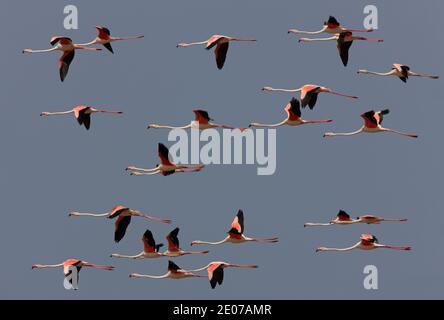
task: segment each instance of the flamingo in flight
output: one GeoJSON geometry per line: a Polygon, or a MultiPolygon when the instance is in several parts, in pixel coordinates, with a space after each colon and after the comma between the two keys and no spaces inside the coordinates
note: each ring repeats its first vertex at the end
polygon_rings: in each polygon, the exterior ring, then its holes
{"type": "Polygon", "coordinates": [[[203,165],[199,165],[195,166],[191,165],[177,165],[169,160],[169,152],[167,147],[161,143],[159,143],[158,148],[158,154],[161,161],[161,164],[152,169],[148,169],[140,168],[132,166],[126,168],[127,171],[131,171],[130,174],[139,176],[140,175],[151,175],[162,174],[163,176],[167,176],[171,175],[175,173],[181,173],[196,172],[201,171],[204,167],[203,165]]]}
{"type": "Polygon", "coordinates": [[[96,27],[98,34],[96,38],[90,42],[81,45],[87,46],[96,44],[100,44],[104,46],[107,50],[114,54],[113,48],[111,45],[112,42],[129,40],[138,39],[144,38],[144,36],[142,35],[126,37],[112,37],[108,28],[98,25],[96,27]]]}
{"type": "Polygon", "coordinates": [[[69,213],[69,216],[80,216],[101,217],[105,217],[111,219],[117,218],[115,222],[115,228],[114,239],[117,243],[121,241],[125,235],[127,229],[131,221],[131,217],[140,217],[144,218],[161,223],[170,224],[172,221],[168,219],[162,219],[151,216],[143,213],[137,210],[131,209],[122,205],[116,205],[111,211],[103,213],[98,214],[92,213],[87,213],[73,212],[69,213]]]}
{"type": "Polygon", "coordinates": [[[317,31],[303,31],[296,29],[290,29],[289,28],[288,33],[302,34],[306,34],[313,35],[324,33],[333,34],[338,34],[346,31],[357,32],[371,32],[374,30],[372,29],[351,29],[343,27],[337,20],[335,17],[331,16],[330,15],[328,21],[325,21],[322,29],[317,31]]]}
{"type": "Polygon", "coordinates": [[[367,70],[360,70],[359,69],[358,74],[364,74],[380,76],[395,76],[399,77],[399,79],[405,83],[406,83],[409,77],[411,76],[416,77],[420,77],[432,79],[439,79],[439,76],[423,74],[418,73],[411,71],[411,69],[409,66],[397,63],[396,63],[391,66],[392,67],[391,71],[385,73],[369,71],[367,70]]]}
{"type": "MultiPolygon", "coordinates": [[[[78,274],[82,268],[83,267],[89,267],[101,270],[105,270],[110,271],[114,270],[114,266],[103,265],[99,265],[92,263],[76,259],[69,259],[59,264],[48,265],[36,264],[32,265],[32,269],[55,268],[63,268],[63,273],[64,271],[65,278],[71,275],[72,271],[71,272],[70,267],[76,267],[78,274]]],[[[70,283],[72,284],[72,279],[70,279],[70,283]]]]}
{"type": "Polygon", "coordinates": [[[232,264],[224,262],[220,262],[218,261],[216,262],[212,262],[207,265],[207,266],[194,270],[190,270],[190,272],[197,272],[205,270],[207,270],[208,274],[208,278],[212,289],[216,289],[215,288],[217,284],[222,285],[224,277],[224,269],[227,268],[258,268],[258,266],[256,265],[250,265],[232,264]]]}
{"type": "Polygon", "coordinates": [[[315,107],[319,93],[327,93],[331,94],[345,97],[353,99],[358,99],[358,97],[344,94],[335,92],[328,88],[313,84],[308,84],[296,89],[278,89],[267,86],[262,88],[262,91],[279,92],[293,93],[294,92],[300,92],[300,96],[302,108],[304,108],[308,105],[311,110],[315,107]]]}
{"type": "Polygon", "coordinates": [[[328,226],[337,225],[363,224],[379,224],[382,222],[405,222],[408,220],[404,218],[385,218],[372,215],[366,215],[360,216],[355,219],[352,219],[349,214],[342,210],[340,210],[335,219],[330,221],[329,223],[308,223],[304,224],[304,227],[328,226]]]}
{"type": "Polygon", "coordinates": [[[95,113],[106,113],[110,114],[119,115],[124,112],[118,111],[113,111],[96,109],[92,107],[88,106],[81,105],[77,106],[70,110],[61,112],[42,112],[39,116],[50,116],[61,115],[74,114],[80,126],[84,126],[88,130],[90,129],[91,121],[91,115],[95,113]]]}
{"type": "Polygon", "coordinates": [[[159,258],[164,256],[163,254],[159,252],[160,248],[163,247],[163,243],[157,244],[154,239],[153,235],[151,231],[147,229],[143,235],[141,240],[142,240],[144,247],[143,251],[140,253],[136,255],[131,256],[129,255],[124,255],[115,253],[111,254],[111,257],[119,258],[134,259],[146,259],[159,258]]]}
{"type": "Polygon", "coordinates": [[[189,124],[184,126],[177,127],[164,125],[152,124],[148,124],[148,129],[152,128],[155,129],[159,129],[163,128],[168,129],[182,129],[197,128],[203,130],[213,128],[217,128],[236,129],[230,126],[212,123],[213,119],[211,119],[208,112],[204,110],[196,109],[193,111],[195,115],[195,120],[189,124]]]}
{"type": "Polygon", "coordinates": [[[87,46],[78,44],[74,44],[71,38],[60,36],[53,36],[50,41],[50,44],[54,46],[49,49],[42,50],[26,49],[23,50],[23,53],[45,53],[55,51],[62,51],[63,53],[59,60],[60,64],[59,69],[60,78],[63,83],[68,73],[71,64],[75,56],[75,50],[99,51],[103,50],[99,48],[88,48],[87,46]]]}
{"type": "Polygon", "coordinates": [[[144,250],[140,253],[136,255],[132,256],[117,254],[112,254],[111,257],[121,258],[136,259],[145,259],[165,257],[177,257],[186,255],[197,254],[206,254],[210,251],[202,251],[198,252],[190,251],[185,251],[180,248],[178,238],[179,228],[175,228],[174,230],[169,233],[166,237],[168,244],[168,248],[164,253],[158,252],[163,245],[164,244],[156,244],[153,236],[151,230],[146,230],[142,238],[142,241],[144,245],[144,250]]]}
{"type": "Polygon", "coordinates": [[[180,229],[179,228],[175,228],[174,230],[169,233],[166,237],[166,238],[168,242],[168,248],[163,254],[163,255],[171,257],[176,257],[185,255],[198,254],[207,254],[210,252],[208,251],[201,251],[197,252],[193,251],[185,251],[181,249],[179,243],[178,234],[180,229]]]}
{"type": "Polygon", "coordinates": [[[227,233],[227,237],[220,241],[216,242],[212,242],[202,241],[198,240],[192,241],[191,245],[204,244],[215,245],[219,245],[225,243],[232,243],[236,244],[248,242],[274,243],[278,242],[278,237],[270,238],[256,238],[248,237],[244,235],[244,215],[242,210],[239,210],[233,221],[231,225],[231,229],[227,233]]]}
{"type": "Polygon", "coordinates": [[[168,262],[168,272],[165,274],[160,276],[146,275],[135,273],[130,274],[129,277],[132,278],[138,278],[159,279],[165,279],[167,278],[174,279],[199,278],[206,278],[206,276],[200,275],[198,275],[190,271],[189,271],[182,269],[176,264],[170,260],[168,262]]]}
{"type": "Polygon", "coordinates": [[[263,124],[252,122],[249,127],[277,127],[286,125],[289,126],[297,126],[307,124],[311,124],[328,123],[334,120],[305,120],[301,118],[301,114],[300,103],[297,99],[293,98],[290,101],[283,110],[287,113],[287,118],[280,122],[276,124],[263,124]]]}
{"type": "Polygon", "coordinates": [[[377,239],[374,235],[370,234],[362,234],[359,242],[352,246],[347,248],[332,248],[320,247],[316,249],[316,252],[335,251],[344,252],[353,250],[357,249],[364,250],[371,250],[383,248],[388,249],[400,250],[404,250],[408,251],[411,250],[411,246],[396,246],[379,244],[377,239]]]}
{"type": "Polygon", "coordinates": [[[349,52],[350,48],[355,40],[367,41],[372,42],[383,42],[383,39],[367,38],[368,37],[355,36],[349,31],[345,31],[331,37],[325,38],[300,38],[298,42],[305,42],[328,41],[337,41],[337,46],[341,60],[344,66],[347,66],[349,58],[349,52]]]}
{"type": "Polygon", "coordinates": [[[177,48],[183,47],[187,47],[197,45],[204,45],[207,50],[213,49],[211,48],[216,47],[214,51],[217,67],[220,71],[224,66],[227,54],[229,47],[229,43],[234,41],[239,42],[256,42],[256,39],[243,39],[234,37],[230,37],[222,35],[213,35],[207,40],[199,42],[189,43],[181,43],[177,44],[177,48]]]}
{"type": "Polygon", "coordinates": [[[381,124],[383,120],[384,115],[386,115],[390,112],[389,109],[387,109],[380,111],[374,111],[372,110],[362,114],[361,116],[364,120],[364,125],[359,129],[353,132],[345,133],[336,133],[328,132],[324,134],[324,137],[343,136],[351,136],[359,134],[365,132],[369,133],[386,132],[395,133],[406,137],[417,138],[419,135],[413,134],[400,132],[395,130],[382,127],[381,124]]]}

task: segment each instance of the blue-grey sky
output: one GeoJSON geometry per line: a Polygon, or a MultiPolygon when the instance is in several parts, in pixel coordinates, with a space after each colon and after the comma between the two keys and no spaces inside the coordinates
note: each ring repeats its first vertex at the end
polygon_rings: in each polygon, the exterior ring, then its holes
{"type": "Polygon", "coordinates": [[[411,79],[406,85],[398,79],[357,76],[356,71],[361,68],[385,71],[395,62],[407,64],[414,70],[444,75],[442,60],[444,49],[439,21],[444,8],[442,1],[250,1],[79,1],[18,1],[0,3],[0,26],[3,42],[0,63],[2,86],[0,101],[2,105],[0,187],[2,196],[0,298],[57,299],[237,299],[248,298],[275,299],[319,298],[443,298],[442,208],[443,179],[442,120],[444,116],[442,80],[411,79]],[[167,142],[167,131],[146,131],[149,122],[180,124],[190,122],[195,106],[209,111],[215,120],[243,127],[252,121],[279,122],[284,115],[282,109],[292,95],[263,93],[259,89],[265,85],[293,88],[312,82],[361,97],[356,101],[322,94],[314,111],[302,110],[306,119],[333,118],[334,124],[280,129],[277,133],[277,173],[272,176],[257,176],[255,166],[209,166],[199,174],[131,178],[123,169],[129,165],[151,166],[157,164],[157,142],[167,142]],[[182,247],[188,249],[191,239],[217,240],[223,237],[239,207],[245,211],[247,236],[280,236],[280,244],[225,245],[211,248],[210,255],[181,257],[174,261],[185,269],[199,267],[212,260],[260,265],[258,270],[227,270],[223,286],[211,291],[207,280],[159,281],[129,280],[128,273],[164,274],[168,259],[131,261],[109,259],[110,252],[139,253],[141,246],[140,238],[146,228],[150,228],[159,242],[176,226],[180,226],[182,247]],[[335,43],[297,44],[297,37],[287,34],[288,27],[317,30],[329,15],[335,15],[345,26],[362,28],[366,4],[376,4],[379,10],[379,30],[371,35],[384,38],[385,43],[354,43],[347,69],[340,63],[335,43]],[[145,34],[144,40],[114,44],[115,53],[78,52],[65,83],[59,82],[57,66],[58,53],[39,55],[21,55],[22,48],[46,48],[52,34],[69,35],[76,42],[87,42],[95,36],[95,24],[107,25],[115,36],[145,34]],[[67,218],[69,210],[103,212],[120,203],[155,215],[175,219],[171,227],[134,218],[125,238],[118,246],[113,241],[113,222],[105,219],[67,218]],[[322,132],[354,130],[361,125],[360,113],[388,106],[392,112],[384,120],[387,127],[419,133],[417,141],[394,135],[364,135],[351,138],[323,139],[322,132]],[[62,270],[30,270],[33,263],[57,263],[71,257],[116,266],[114,273],[82,269],[78,292],[64,290],[62,270]],[[369,213],[385,216],[408,216],[409,223],[315,229],[303,229],[303,223],[328,221],[342,208],[354,216],[369,213]],[[213,55],[202,48],[176,49],[178,41],[203,41],[213,34],[258,38],[258,43],[232,44],[224,70],[216,70],[213,55]],[[344,247],[355,243],[362,232],[374,233],[382,243],[414,246],[411,252],[381,251],[340,254],[314,254],[318,245],[344,247]],[[73,117],[41,118],[39,112],[68,110],[79,103],[125,111],[122,117],[96,115],[89,132],[78,126],[73,117]],[[63,30],[63,7],[69,3],[79,6],[79,30],[63,30]],[[370,263],[379,268],[379,290],[369,292],[363,288],[363,268],[370,263]]]}

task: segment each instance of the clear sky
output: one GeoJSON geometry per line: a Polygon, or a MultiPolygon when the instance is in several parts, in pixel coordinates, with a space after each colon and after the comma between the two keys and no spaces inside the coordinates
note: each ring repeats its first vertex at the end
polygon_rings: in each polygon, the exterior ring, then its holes
{"type": "Polygon", "coordinates": [[[0,172],[1,208],[0,239],[1,247],[0,298],[115,299],[204,299],[248,298],[275,299],[319,298],[443,298],[442,204],[443,184],[442,120],[444,116],[442,80],[412,79],[405,85],[399,79],[357,76],[356,71],[361,68],[384,72],[396,61],[409,65],[414,70],[444,75],[442,60],[444,48],[440,25],[443,1],[231,1],[48,1],[1,1],[0,6],[0,26],[3,43],[0,62],[2,85],[0,100],[2,111],[0,172]],[[335,122],[329,125],[279,129],[277,133],[277,173],[272,176],[257,176],[255,166],[209,166],[199,174],[131,178],[123,169],[129,165],[151,166],[157,163],[157,142],[168,144],[166,131],[146,130],[147,123],[185,124],[193,118],[192,108],[207,109],[215,120],[245,127],[252,121],[277,123],[285,116],[282,109],[292,95],[263,93],[259,90],[265,85],[294,88],[312,82],[361,97],[358,101],[322,94],[314,111],[302,110],[306,119],[333,118],[335,122]],[[129,280],[128,273],[164,274],[168,260],[121,261],[109,258],[110,253],[139,253],[142,247],[140,239],[145,229],[150,228],[159,242],[173,228],[179,225],[182,247],[188,250],[191,239],[215,240],[222,239],[239,207],[245,211],[247,236],[280,236],[280,244],[225,245],[212,248],[209,256],[191,256],[174,259],[183,268],[197,268],[213,260],[260,265],[258,270],[227,270],[224,285],[212,291],[206,280],[162,281],[129,280]],[[296,36],[287,34],[288,27],[317,30],[331,14],[346,26],[362,28],[366,4],[376,4],[379,10],[379,29],[370,36],[385,38],[385,43],[354,43],[347,69],[340,62],[334,43],[298,44],[296,36]],[[144,34],[146,39],[114,44],[115,53],[78,52],[65,83],[59,82],[57,66],[58,53],[39,55],[22,55],[22,48],[48,48],[51,35],[69,35],[76,42],[87,42],[95,36],[95,24],[106,25],[115,36],[144,34]],[[104,212],[119,203],[151,214],[175,219],[171,226],[134,219],[123,242],[113,243],[113,222],[105,219],[67,218],[70,211],[104,212]],[[392,109],[383,122],[387,127],[419,133],[418,140],[392,135],[364,135],[351,138],[323,139],[322,132],[356,130],[361,124],[360,113],[384,107],[392,109]],[[82,269],[78,292],[66,291],[62,285],[62,270],[30,270],[33,263],[59,263],[69,257],[116,266],[114,273],[82,269]],[[202,48],[176,49],[177,42],[205,40],[213,34],[258,38],[258,43],[232,44],[224,70],[216,70],[213,55],[202,48]],[[385,216],[408,216],[409,223],[310,229],[303,229],[303,223],[329,221],[342,208],[354,216],[370,213],[385,216]],[[363,232],[374,233],[382,243],[414,246],[412,252],[380,251],[339,254],[314,254],[318,245],[344,247],[355,243],[363,232]],[[41,111],[63,111],[81,103],[126,112],[122,117],[96,115],[89,132],[78,126],[73,117],[39,118],[41,111]],[[366,291],[363,286],[363,268],[370,263],[379,268],[379,291],[366,291]],[[63,7],[73,3],[79,8],[79,30],[63,30],[63,7]]]}

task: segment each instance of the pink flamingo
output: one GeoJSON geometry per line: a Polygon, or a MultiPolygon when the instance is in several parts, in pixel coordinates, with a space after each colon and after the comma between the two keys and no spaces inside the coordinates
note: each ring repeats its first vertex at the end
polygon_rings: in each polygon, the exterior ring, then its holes
{"type": "Polygon", "coordinates": [[[331,16],[330,15],[328,21],[325,21],[322,29],[317,31],[309,32],[311,31],[303,31],[296,29],[290,29],[289,28],[288,33],[302,34],[306,34],[313,35],[324,33],[333,34],[338,34],[342,32],[348,31],[355,32],[371,32],[374,30],[372,29],[352,29],[346,28],[342,26],[341,25],[335,17],[331,16]]]}
{"type": "Polygon", "coordinates": [[[202,241],[198,240],[192,241],[191,245],[204,244],[215,245],[219,245],[225,243],[232,243],[236,244],[248,242],[274,243],[278,242],[278,237],[268,238],[256,238],[248,237],[244,235],[244,214],[242,210],[239,210],[233,221],[231,225],[231,229],[227,233],[229,234],[223,240],[216,242],[212,242],[202,241]]]}
{"type": "Polygon", "coordinates": [[[413,134],[400,132],[395,130],[382,127],[381,124],[383,120],[384,115],[388,115],[390,110],[386,109],[381,111],[375,111],[371,110],[361,115],[364,120],[364,126],[357,130],[352,132],[346,133],[336,133],[328,132],[324,134],[324,137],[345,136],[351,136],[363,133],[364,132],[369,133],[373,133],[384,132],[395,133],[407,137],[413,138],[417,138],[419,135],[413,134]]]}
{"type": "Polygon", "coordinates": [[[303,109],[308,105],[311,110],[315,107],[319,93],[326,93],[340,96],[353,99],[358,99],[358,97],[335,92],[328,88],[321,86],[313,84],[308,84],[296,89],[278,89],[267,86],[267,87],[262,88],[262,91],[279,92],[291,93],[296,92],[300,92],[300,96],[302,107],[303,109]]]}
{"type": "Polygon", "coordinates": [[[270,128],[277,127],[286,125],[289,126],[297,126],[307,124],[311,124],[328,123],[334,120],[305,120],[301,118],[301,113],[300,104],[298,100],[294,98],[286,105],[284,110],[287,114],[287,118],[280,122],[276,124],[263,124],[252,122],[249,127],[272,127],[270,128]]]}
{"type": "Polygon", "coordinates": [[[142,35],[126,37],[112,37],[108,28],[98,25],[96,27],[98,34],[96,38],[90,42],[88,43],[83,44],[81,45],[87,46],[96,44],[100,44],[104,46],[107,50],[114,54],[113,47],[112,49],[111,43],[116,41],[120,41],[138,39],[144,38],[144,36],[142,35]]]}
{"type": "Polygon", "coordinates": [[[308,223],[304,224],[304,227],[328,226],[337,225],[365,224],[379,224],[382,222],[405,222],[408,220],[404,218],[385,218],[372,215],[366,215],[360,216],[355,219],[352,219],[349,214],[342,210],[340,210],[335,219],[330,221],[329,223],[308,223]]]}
{"type": "Polygon", "coordinates": [[[119,115],[124,112],[118,111],[113,111],[96,109],[89,106],[81,105],[77,106],[70,110],[62,112],[42,112],[39,116],[50,116],[61,115],[74,114],[80,126],[84,126],[88,130],[90,129],[91,121],[91,115],[95,113],[106,113],[110,114],[119,115]]]}
{"type": "Polygon", "coordinates": [[[61,51],[64,53],[59,60],[60,64],[59,69],[60,78],[63,83],[68,73],[70,65],[75,57],[75,50],[99,51],[102,49],[94,48],[89,48],[83,45],[75,44],[73,43],[71,38],[59,36],[53,36],[49,42],[55,47],[48,49],[43,50],[25,49],[24,48],[23,53],[45,53],[55,51],[61,51]]]}
{"type": "Polygon", "coordinates": [[[232,37],[229,37],[221,35],[214,35],[207,40],[199,42],[189,43],[181,43],[177,44],[177,48],[183,47],[187,47],[197,45],[205,45],[205,48],[208,50],[216,46],[215,51],[215,56],[217,67],[220,71],[224,66],[229,47],[229,43],[234,41],[239,42],[256,42],[256,39],[244,39],[232,37]]]}
{"type": "Polygon", "coordinates": [[[419,73],[413,72],[409,66],[397,63],[396,63],[392,65],[392,69],[388,72],[384,73],[365,70],[360,70],[359,69],[358,74],[364,74],[380,76],[394,76],[399,77],[399,79],[405,83],[406,83],[408,79],[410,76],[415,77],[420,77],[432,79],[439,79],[439,76],[423,74],[419,73]]]}
{"type": "Polygon", "coordinates": [[[191,165],[177,165],[169,160],[169,152],[167,147],[160,142],[158,146],[158,151],[159,157],[161,161],[161,164],[152,169],[148,169],[140,168],[132,166],[126,168],[127,171],[130,171],[130,175],[140,176],[141,175],[151,175],[162,174],[163,176],[167,176],[171,175],[175,173],[196,172],[200,171],[205,167],[202,165],[193,166],[191,165]]]}
{"type": "Polygon", "coordinates": [[[379,244],[377,239],[374,235],[368,234],[362,234],[359,242],[352,246],[347,248],[332,248],[320,247],[316,249],[316,252],[335,251],[342,252],[351,251],[356,249],[363,250],[372,250],[384,248],[386,249],[403,250],[409,251],[412,248],[409,246],[396,246],[379,244]]]}

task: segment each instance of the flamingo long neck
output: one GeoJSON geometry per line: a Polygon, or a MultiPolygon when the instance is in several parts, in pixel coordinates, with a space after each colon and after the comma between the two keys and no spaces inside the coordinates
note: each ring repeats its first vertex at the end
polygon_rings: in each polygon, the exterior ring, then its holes
{"type": "Polygon", "coordinates": [[[116,253],[111,255],[111,257],[117,258],[134,259],[138,259],[142,257],[144,253],[142,253],[144,252],[140,253],[136,255],[128,255],[116,254],[116,253]]]}
{"type": "Polygon", "coordinates": [[[202,244],[215,245],[219,245],[224,243],[230,238],[228,237],[227,237],[222,240],[217,242],[210,242],[197,240],[192,242],[192,244],[202,244]]]}
{"type": "Polygon", "coordinates": [[[63,266],[63,263],[59,263],[61,264],[44,265],[40,265],[35,268],[41,269],[44,268],[58,268],[63,266]]]}
{"type": "Polygon", "coordinates": [[[395,70],[390,71],[385,73],[379,72],[370,71],[366,70],[359,70],[358,73],[370,75],[383,76],[391,76],[395,74],[395,70]]]}
{"type": "Polygon", "coordinates": [[[65,115],[73,113],[73,110],[68,110],[70,111],[56,112],[48,112],[44,114],[48,116],[59,115],[65,115]]]}
{"type": "Polygon", "coordinates": [[[155,279],[159,279],[168,278],[170,276],[170,272],[169,272],[164,275],[158,276],[149,275],[135,274],[133,274],[129,275],[134,278],[144,278],[155,279]]]}
{"type": "Polygon", "coordinates": [[[59,49],[56,47],[52,47],[54,48],[46,49],[36,49],[38,50],[31,49],[27,49],[23,50],[23,53],[45,53],[55,51],[59,49]]]}
{"type": "Polygon", "coordinates": [[[344,133],[329,133],[326,135],[331,136],[351,136],[359,134],[363,131],[363,128],[361,128],[357,130],[352,132],[344,133]]]}
{"type": "Polygon", "coordinates": [[[78,44],[78,46],[84,46],[84,47],[96,44],[100,41],[100,38],[95,38],[95,39],[87,43],[78,44]]]}
{"type": "Polygon", "coordinates": [[[300,37],[299,42],[315,42],[330,41],[337,40],[337,36],[331,36],[333,37],[321,38],[301,38],[300,37]]]}
{"type": "Polygon", "coordinates": [[[356,249],[357,245],[345,248],[325,248],[321,251],[328,251],[345,252],[350,251],[356,249]]]}
{"type": "Polygon", "coordinates": [[[214,263],[210,263],[205,266],[197,269],[190,270],[186,270],[189,272],[198,272],[206,270],[214,263]]]}
{"type": "Polygon", "coordinates": [[[288,89],[276,88],[266,87],[262,90],[266,91],[277,92],[286,92],[288,93],[299,92],[303,89],[302,88],[294,89],[288,89]]]}
{"type": "Polygon", "coordinates": [[[177,127],[173,126],[163,125],[151,124],[153,125],[149,125],[149,128],[160,129],[173,129],[171,130],[178,129],[186,129],[191,128],[191,126],[190,124],[188,125],[177,127]]]}
{"type": "Polygon", "coordinates": [[[68,215],[73,216],[83,216],[100,217],[105,217],[110,215],[110,213],[109,212],[97,214],[93,213],[84,213],[76,212],[72,212],[68,215]]]}
{"type": "Polygon", "coordinates": [[[305,223],[304,226],[307,227],[311,227],[326,226],[330,226],[333,224],[331,223],[305,223]]]}
{"type": "Polygon", "coordinates": [[[198,45],[202,45],[207,44],[207,41],[202,41],[200,42],[184,43],[178,44],[178,47],[188,47],[198,45]]]}
{"type": "Polygon", "coordinates": [[[301,34],[314,35],[320,34],[325,32],[327,28],[327,26],[324,26],[321,30],[315,31],[305,31],[294,29],[289,29],[288,32],[289,33],[301,34]]]}
{"type": "Polygon", "coordinates": [[[159,170],[159,166],[156,167],[151,169],[150,169],[135,167],[128,167],[127,170],[136,171],[149,172],[153,172],[159,170]]]}
{"type": "Polygon", "coordinates": [[[279,123],[273,124],[267,124],[255,123],[251,123],[250,127],[267,127],[272,128],[282,126],[286,124],[287,123],[287,119],[285,119],[285,120],[279,123]]]}

